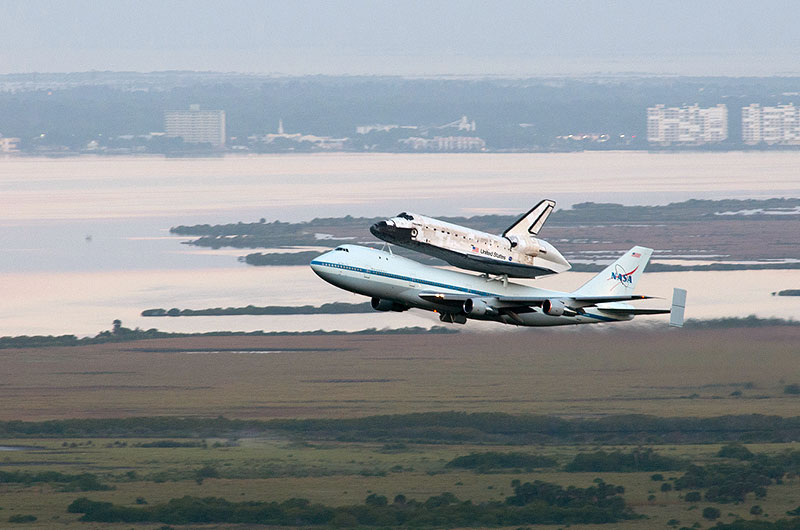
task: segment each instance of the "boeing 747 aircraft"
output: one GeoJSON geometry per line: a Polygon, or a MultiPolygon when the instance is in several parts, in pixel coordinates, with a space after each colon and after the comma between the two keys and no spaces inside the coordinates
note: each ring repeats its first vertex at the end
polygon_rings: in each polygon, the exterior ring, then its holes
{"type": "Polygon", "coordinates": [[[670,325],[679,327],[683,325],[686,290],[674,289],[672,309],[652,309],[636,308],[626,302],[653,297],[632,294],[652,253],[652,249],[638,246],[634,247],[574,292],[557,292],[465,273],[427,266],[385,251],[354,245],[342,245],[314,259],[310,264],[315,273],[324,280],[342,289],[370,297],[373,308],[380,311],[404,311],[415,308],[438,312],[443,322],[464,324],[469,319],[486,320],[521,326],[549,326],[633,320],[636,315],[671,314],[670,325]]]}
{"type": "Polygon", "coordinates": [[[555,207],[555,201],[543,200],[519,219],[499,236],[417,214],[403,212],[393,218],[374,224],[370,229],[371,233],[382,240],[439,258],[457,267],[487,274],[503,275],[510,277],[530,278],[563,272],[571,268],[566,259],[548,242],[536,237],[555,207]]]}

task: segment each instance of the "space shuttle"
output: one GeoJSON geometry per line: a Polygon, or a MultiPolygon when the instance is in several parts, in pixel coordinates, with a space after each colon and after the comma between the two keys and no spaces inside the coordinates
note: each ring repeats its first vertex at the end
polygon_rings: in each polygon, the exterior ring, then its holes
{"type": "Polygon", "coordinates": [[[371,233],[383,241],[439,258],[456,267],[492,275],[521,278],[531,278],[563,272],[570,269],[571,265],[550,243],[536,237],[555,207],[555,201],[543,200],[521,217],[500,235],[491,234],[417,214],[404,212],[392,218],[376,223],[370,227],[371,233]]]}

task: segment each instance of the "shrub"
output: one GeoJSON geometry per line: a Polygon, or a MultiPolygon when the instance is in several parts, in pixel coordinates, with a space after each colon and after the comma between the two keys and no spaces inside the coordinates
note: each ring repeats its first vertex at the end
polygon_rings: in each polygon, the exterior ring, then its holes
{"type": "Polygon", "coordinates": [[[707,507],[703,509],[702,516],[709,520],[714,520],[720,517],[721,513],[720,510],[714,507],[707,507]]]}
{"type": "Polygon", "coordinates": [[[193,441],[183,442],[171,440],[158,440],[158,441],[138,443],[135,447],[146,448],[191,448],[202,447],[204,443],[193,441]]]}
{"type": "Polygon", "coordinates": [[[36,521],[37,517],[33,515],[25,514],[27,515],[20,514],[16,514],[9,517],[8,522],[13,523],[27,523],[36,521]]]}
{"type": "Polygon", "coordinates": [[[365,504],[369,506],[378,506],[380,507],[388,505],[388,500],[386,496],[374,494],[373,492],[372,494],[368,495],[365,500],[365,504]]]}
{"type": "Polygon", "coordinates": [[[353,514],[345,512],[337,512],[332,521],[333,526],[340,528],[350,528],[358,526],[358,520],[353,514]]]}
{"type": "Polygon", "coordinates": [[[218,478],[219,474],[218,470],[214,466],[206,465],[196,470],[196,477],[200,479],[211,478],[218,478]]]}
{"type": "Polygon", "coordinates": [[[715,503],[743,502],[747,494],[759,488],[765,488],[759,492],[766,493],[765,487],[784,474],[781,462],[765,459],[762,454],[757,462],[745,465],[728,463],[717,463],[706,466],[691,466],[684,475],[676,480],[674,484],[676,490],[707,488],[704,496],[705,500],[715,503]]]}
{"type": "Polygon", "coordinates": [[[685,462],[680,459],[659,455],[650,448],[643,450],[635,450],[630,453],[597,451],[593,453],[579,453],[564,469],[569,472],[578,472],[582,471],[595,472],[628,472],[682,469],[686,467],[685,462]]]}
{"type": "Polygon", "coordinates": [[[113,489],[109,486],[101,483],[96,475],[89,473],[71,475],[53,471],[45,471],[34,473],[19,471],[0,471],[0,483],[21,483],[25,484],[40,483],[63,483],[62,487],[62,491],[103,491],[113,489]]]}
{"type": "Polygon", "coordinates": [[[422,502],[410,499],[388,505],[384,496],[371,494],[369,503],[357,505],[332,507],[311,503],[306,499],[292,499],[282,502],[231,502],[222,498],[210,497],[200,498],[188,496],[172,499],[166,503],[139,507],[115,505],[108,502],[97,502],[82,498],[75,500],[68,508],[69,513],[82,513],[81,522],[127,522],[131,523],[156,522],[180,525],[195,523],[234,523],[252,525],[257,524],[298,527],[304,526],[423,527],[454,527],[477,526],[514,526],[522,524],[571,524],[608,523],[635,517],[619,494],[619,487],[601,482],[584,489],[571,486],[565,489],[559,485],[537,481],[516,486],[513,496],[506,498],[505,502],[477,503],[459,500],[451,492],[433,496],[422,502]]]}
{"type": "Polygon", "coordinates": [[[684,500],[688,502],[699,502],[701,499],[701,493],[698,491],[690,491],[692,492],[687,492],[685,496],[684,495],[684,500]]]}
{"type": "Polygon", "coordinates": [[[729,444],[724,446],[717,452],[716,456],[724,458],[729,458],[741,460],[749,460],[753,459],[755,455],[745,446],[741,444],[729,444]]]}
{"type": "Polygon", "coordinates": [[[457,457],[446,464],[446,467],[452,467],[483,470],[516,468],[527,469],[546,467],[551,467],[556,465],[556,461],[548,457],[537,455],[515,452],[508,453],[490,452],[483,453],[472,453],[468,455],[457,457]]]}

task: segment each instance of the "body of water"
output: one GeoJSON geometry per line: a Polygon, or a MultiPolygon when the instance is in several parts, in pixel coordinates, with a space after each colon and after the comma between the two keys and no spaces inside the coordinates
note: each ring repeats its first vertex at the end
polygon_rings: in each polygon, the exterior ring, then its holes
{"type": "MultiPolygon", "coordinates": [[[[561,207],[587,201],[632,204],[661,204],[693,198],[759,198],[800,196],[800,152],[655,154],[636,152],[611,153],[406,155],[379,154],[272,155],[199,159],[128,158],[0,159],[0,335],[65,334],[91,335],[110,328],[112,319],[120,318],[126,327],[156,328],[168,331],[358,329],[438,324],[435,315],[416,311],[398,314],[161,318],[140,318],[142,309],[161,307],[197,308],[254,305],[297,305],[364,300],[320,281],[308,267],[248,267],[235,259],[248,251],[198,249],[181,244],[186,240],[168,235],[170,225],[247,221],[260,219],[297,221],[326,216],[388,216],[405,209],[436,215],[464,215],[523,212],[542,198],[555,198],[561,207]]],[[[771,297],[773,291],[800,287],[799,270],[646,274],[637,291],[669,298],[672,285],[689,289],[689,317],[703,318],[748,315],[800,318],[798,299],[771,297]]],[[[538,286],[571,291],[590,275],[568,273],[534,282],[538,286]]]]}

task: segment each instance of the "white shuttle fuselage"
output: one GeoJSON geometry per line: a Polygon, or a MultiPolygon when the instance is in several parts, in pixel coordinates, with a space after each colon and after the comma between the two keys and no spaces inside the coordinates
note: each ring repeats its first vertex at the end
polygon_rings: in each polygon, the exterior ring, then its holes
{"type": "Polygon", "coordinates": [[[572,267],[558,250],[546,241],[534,237],[538,232],[553,209],[555,202],[547,200],[541,202],[518,220],[501,235],[496,235],[416,214],[404,212],[393,218],[374,224],[370,229],[374,236],[390,243],[439,258],[459,268],[490,274],[505,275],[509,277],[530,278],[567,271],[572,267]]]}

